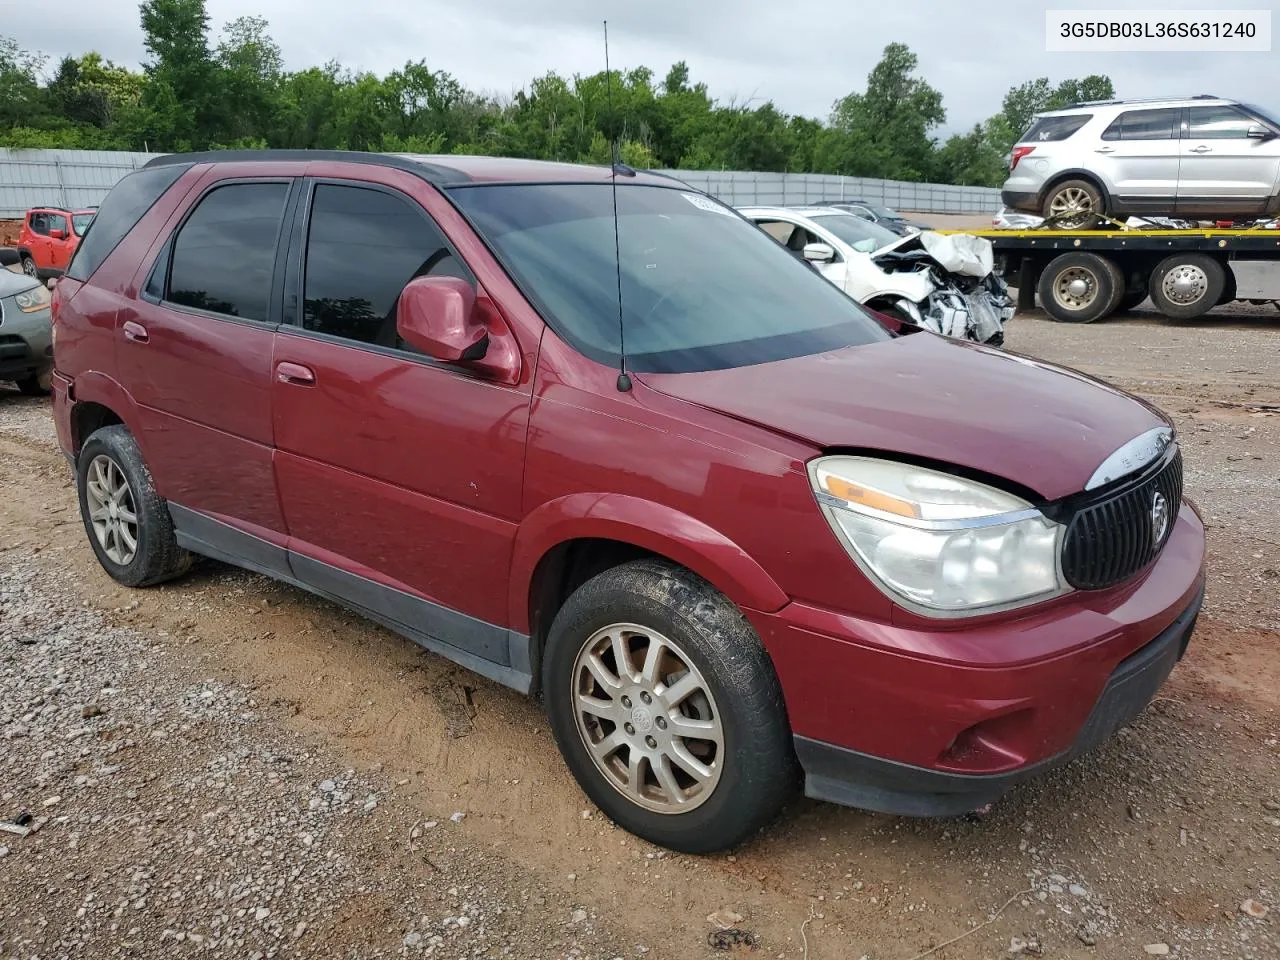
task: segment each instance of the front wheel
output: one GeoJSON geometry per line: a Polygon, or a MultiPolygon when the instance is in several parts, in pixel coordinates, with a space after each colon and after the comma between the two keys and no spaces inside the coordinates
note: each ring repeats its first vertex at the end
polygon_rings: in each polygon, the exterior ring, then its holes
{"type": "Polygon", "coordinates": [[[1037,291],[1041,306],[1052,319],[1062,322],[1087,323],[1101,319],[1115,310],[1124,292],[1124,277],[1120,270],[1108,259],[1092,253],[1073,252],[1060,255],[1050,262],[1041,273],[1037,291]]]}
{"type": "Polygon", "coordinates": [[[757,635],[740,611],[706,582],[679,567],[657,560],[641,560],[607,570],[580,587],[566,602],[552,624],[543,665],[543,693],[556,741],[580,787],[612,820],[647,841],[687,853],[708,853],[735,845],[772,820],[799,779],[779,682],[757,635]]]}

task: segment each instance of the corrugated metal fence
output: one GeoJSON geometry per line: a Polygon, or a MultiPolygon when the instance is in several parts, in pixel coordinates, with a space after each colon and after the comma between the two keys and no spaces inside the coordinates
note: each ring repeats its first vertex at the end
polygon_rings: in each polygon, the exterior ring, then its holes
{"type": "Polygon", "coordinates": [[[19,218],[29,207],[51,205],[69,208],[97,207],[115,183],[159,154],[65,150],[17,150],[0,148],[0,218],[19,218]]]}
{"type": "Polygon", "coordinates": [[[794,174],[743,172],[687,171],[680,170],[671,174],[733,206],[763,205],[784,206],[839,200],[857,200],[884,205],[906,212],[964,214],[992,214],[1000,208],[1000,190],[992,188],[919,183],[819,174],[794,174]]]}
{"type": "MultiPolygon", "coordinates": [[[[680,170],[672,174],[732,205],[794,205],[842,199],[858,199],[912,212],[990,214],[1000,207],[999,191],[995,189],[846,177],[832,175],[680,170]]],[[[158,154],[59,150],[15,150],[0,148],[0,219],[21,217],[29,207],[47,205],[77,208],[99,205],[113,184],[158,154]]]]}

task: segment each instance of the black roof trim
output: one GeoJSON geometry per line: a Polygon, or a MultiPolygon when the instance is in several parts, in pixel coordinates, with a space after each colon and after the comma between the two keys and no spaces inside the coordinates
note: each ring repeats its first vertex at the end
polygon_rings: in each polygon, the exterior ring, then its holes
{"type": "Polygon", "coordinates": [[[289,162],[324,161],[367,164],[394,168],[418,175],[437,186],[470,182],[471,178],[457,170],[404,157],[387,154],[333,150],[229,150],[165,155],[152,159],[143,169],[179,163],[289,162]]]}

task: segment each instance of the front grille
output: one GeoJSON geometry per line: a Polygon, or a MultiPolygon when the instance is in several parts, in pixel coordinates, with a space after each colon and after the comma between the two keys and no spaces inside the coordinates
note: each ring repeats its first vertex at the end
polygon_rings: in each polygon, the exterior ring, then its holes
{"type": "Polygon", "coordinates": [[[1157,470],[1079,507],[1071,518],[1063,544],[1062,561],[1063,574],[1070,584],[1079,589],[1101,589],[1121,583],[1147,567],[1156,557],[1171,533],[1181,505],[1183,471],[1181,454],[1175,449],[1174,454],[1157,470]],[[1156,540],[1153,515],[1153,504],[1156,492],[1164,497],[1168,511],[1168,520],[1163,535],[1156,540]]]}

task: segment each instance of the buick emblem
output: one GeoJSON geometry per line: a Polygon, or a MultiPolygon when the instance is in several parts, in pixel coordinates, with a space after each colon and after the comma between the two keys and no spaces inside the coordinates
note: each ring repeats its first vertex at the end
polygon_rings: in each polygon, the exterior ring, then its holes
{"type": "Polygon", "coordinates": [[[1151,506],[1152,536],[1153,546],[1158,547],[1163,541],[1167,532],[1170,518],[1169,504],[1167,498],[1158,491],[1153,494],[1151,506]]]}

